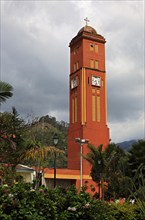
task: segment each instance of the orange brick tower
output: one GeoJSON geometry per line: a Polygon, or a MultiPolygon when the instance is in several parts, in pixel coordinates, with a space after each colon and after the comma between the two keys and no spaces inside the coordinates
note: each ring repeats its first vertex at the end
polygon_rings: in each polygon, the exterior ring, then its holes
{"type": "MultiPolygon", "coordinates": [[[[88,20],[86,18],[86,24],[71,41],[69,47],[70,45],[70,124],[68,136],[68,169],[76,170],[80,170],[80,145],[75,142],[75,138],[88,139],[90,143],[98,147],[101,143],[105,148],[109,143],[109,129],[107,126],[107,100],[106,81],[105,58],[105,44],[106,42],[104,37],[97,33],[95,29],[87,25],[88,20]]],[[[83,159],[83,182],[89,177],[90,171],[90,166],[87,161],[83,159]]],[[[88,149],[87,144],[83,144],[83,155],[87,155],[88,149]]]]}

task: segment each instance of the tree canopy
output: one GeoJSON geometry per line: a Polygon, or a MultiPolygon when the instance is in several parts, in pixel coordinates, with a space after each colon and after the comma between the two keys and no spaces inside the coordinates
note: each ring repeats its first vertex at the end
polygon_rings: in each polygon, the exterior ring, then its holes
{"type": "Polygon", "coordinates": [[[113,198],[125,197],[126,198],[130,196],[134,190],[139,198],[143,197],[139,191],[144,188],[145,180],[145,140],[140,140],[133,145],[129,152],[125,151],[114,143],[109,144],[107,148],[103,152],[102,145],[97,147],[92,145],[88,145],[89,150],[88,154],[84,157],[92,166],[90,174],[92,178],[98,185],[100,181],[103,183],[106,183],[106,187],[103,188],[103,184],[102,185],[103,195],[106,199],[113,198]]]}

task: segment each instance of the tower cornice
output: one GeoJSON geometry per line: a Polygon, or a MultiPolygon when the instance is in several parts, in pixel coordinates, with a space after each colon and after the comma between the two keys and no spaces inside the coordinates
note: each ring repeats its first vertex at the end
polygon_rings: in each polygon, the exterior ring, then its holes
{"type": "Polygon", "coordinates": [[[70,48],[72,46],[81,40],[84,39],[92,40],[98,42],[105,44],[106,42],[105,38],[101,35],[96,32],[95,34],[95,32],[93,33],[85,31],[79,31],[77,35],[72,39],[69,45],[70,48]]]}
{"type": "Polygon", "coordinates": [[[103,71],[101,70],[92,68],[83,66],[84,67],[81,67],[75,71],[69,74],[71,75],[71,76],[77,73],[78,71],[79,73],[82,69],[83,68],[88,70],[92,70],[96,72],[104,73],[105,75],[106,71],[104,69],[103,71]]]}

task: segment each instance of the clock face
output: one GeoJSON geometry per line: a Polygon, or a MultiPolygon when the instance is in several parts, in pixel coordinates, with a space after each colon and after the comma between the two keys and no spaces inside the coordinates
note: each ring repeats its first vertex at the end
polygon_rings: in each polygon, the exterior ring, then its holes
{"type": "Polygon", "coordinates": [[[92,76],[92,85],[95,86],[99,86],[100,88],[101,82],[101,78],[96,76],[92,76]]]}
{"type": "Polygon", "coordinates": [[[77,87],[77,78],[75,76],[71,81],[71,89],[75,89],[73,88],[77,87]]]}

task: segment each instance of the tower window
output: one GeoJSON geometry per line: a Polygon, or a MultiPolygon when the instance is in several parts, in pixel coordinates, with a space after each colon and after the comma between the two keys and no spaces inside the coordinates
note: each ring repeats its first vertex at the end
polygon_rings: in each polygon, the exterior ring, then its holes
{"type": "Polygon", "coordinates": [[[94,46],[91,42],[90,47],[90,51],[94,51],[94,46]]]}
{"type": "Polygon", "coordinates": [[[75,104],[74,109],[74,121],[77,122],[77,97],[75,97],[74,104],[75,104]]]}
{"type": "Polygon", "coordinates": [[[79,61],[75,62],[77,63],[74,63],[74,73],[78,68],[79,70],[79,61]]]}
{"type": "Polygon", "coordinates": [[[92,121],[96,121],[96,99],[95,95],[92,95],[92,121]]]}
{"type": "Polygon", "coordinates": [[[77,61],[76,65],[76,69],[79,69],[79,62],[77,61]]]}
{"type": "Polygon", "coordinates": [[[98,62],[99,61],[95,60],[95,69],[98,69],[98,62]]]}
{"type": "Polygon", "coordinates": [[[76,63],[74,63],[74,71],[76,71],[76,63]]]}
{"type": "Polygon", "coordinates": [[[90,84],[90,78],[88,76],[88,84],[90,84]]]}
{"type": "Polygon", "coordinates": [[[79,51],[79,46],[76,47],[76,49],[75,47],[73,51],[74,55],[78,53],[79,51]]]}
{"type": "Polygon", "coordinates": [[[97,96],[97,122],[100,122],[100,96],[97,96]]]}
{"type": "Polygon", "coordinates": [[[72,98],[72,123],[75,124],[73,123],[77,122],[77,97],[78,96],[72,98]]]}
{"type": "Polygon", "coordinates": [[[95,52],[98,53],[98,45],[95,45],[95,52]]]}
{"type": "Polygon", "coordinates": [[[74,97],[72,100],[72,123],[74,123],[74,105],[75,107],[74,97]]]}
{"type": "Polygon", "coordinates": [[[94,60],[90,60],[90,67],[93,68],[94,68],[94,60]]]}
{"type": "Polygon", "coordinates": [[[79,47],[80,46],[76,47],[76,55],[79,51],[79,47]]]}

